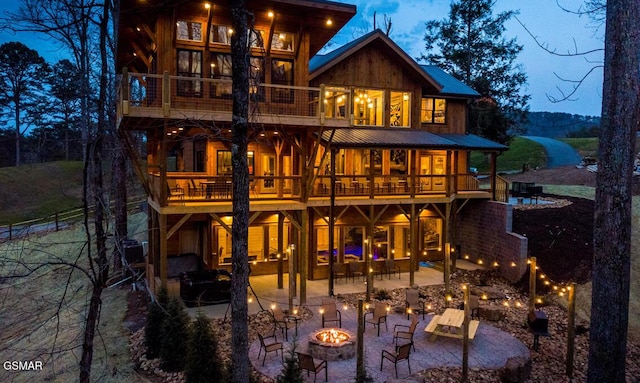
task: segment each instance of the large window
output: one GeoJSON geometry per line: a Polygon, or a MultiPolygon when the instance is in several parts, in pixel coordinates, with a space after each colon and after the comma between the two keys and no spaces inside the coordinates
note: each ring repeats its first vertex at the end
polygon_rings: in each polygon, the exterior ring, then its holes
{"type": "Polygon", "coordinates": [[[384,92],[379,90],[365,89],[355,89],[354,94],[354,113],[355,119],[354,121],[355,125],[380,126],[384,125],[383,113],[384,107],[384,92]]]}
{"type": "Polygon", "coordinates": [[[231,39],[231,35],[233,34],[233,30],[231,27],[222,25],[211,25],[210,32],[210,43],[216,43],[221,44],[230,45],[231,39]]]}
{"type": "Polygon", "coordinates": [[[189,21],[183,20],[178,20],[177,25],[177,29],[176,36],[177,40],[190,41],[198,42],[202,42],[202,23],[198,22],[189,21]]]}
{"type": "MultiPolygon", "coordinates": [[[[218,175],[225,175],[230,176],[232,173],[232,155],[231,151],[225,150],[218,150],[217,153],[217,163],[216,161],[218,175]]],[[[254,151],[248,151],[247,154],[248,170],[250,175],[254,175],[254,151]]]]}
{"type": "Polygon", "coordinates": [[[211,78],[222,80],[221,82],[216,82],[211,85],[211,97],[219,97],[230,98],[232,90],[232,68],[231,55],[227,54],[213,53],[211,56],[211,60],[210,64],[211,68],[211,78]]]}
{"type": "Polygon", "coordinates": [[[444,124],[446,123],[446,99],[430,98],[422,98],[421,109],[421,122],[425,123],[444,124]]]}
{"type": "Polygon", "coordinates": [[[411,124],[410,120],[411,100],[410,93],[406,92],[391,92],[390,115],[390,125],[397,127],[409,127],[411,124]]]}
{"type": "MultiPolygon", "coordinates": [[[[183,77],[187,77],[202,78],[202,52],[190,50],[178,50],[177,55],[177,75],[183,77]]],[[[201,96],[201,81],[178,80],[177,85],[177,91],[179,96],[201,96]]]]}
{"type": "MultiPolygon", "coordinates": [[[[271,83],[277,85],[293,86],[293,60],[271,59],[271,83]]],[[[273,88],[272,99],[273,102],[288,103],[292,103],[294,98],[293,89],[273,88]]]]}
{"type": "Polygon", "coordinates": [[[294,34],[285,32],[280,32],[276,31],[273,35],[271,43],[271,48],[274,50],[288,51],[293,52],[294,50],[294,34]]]}

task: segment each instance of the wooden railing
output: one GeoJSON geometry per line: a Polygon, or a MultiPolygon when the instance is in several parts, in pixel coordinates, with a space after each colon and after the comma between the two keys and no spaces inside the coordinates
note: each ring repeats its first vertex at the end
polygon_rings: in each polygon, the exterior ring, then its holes
{"type": "MultiPolygon", "coordinates": [[[[119,93],[118,114],[119,120],[125,116],[162,118],[161,117],[213,119],[219,121],[231,121],[232,107],[231,84],[229,80],[171,76],[167,72],[163,75],[130,73],[123,71],[119,93]]],[[[322,124],[328,124],[338,126],[349,126],[350,114],[348,108],[341,114],[327,107],[335,98],[340,98],[346,107],[350,105],[351,95],[350,88],[340,87],[307,87],[264,84],[250,84],[249,107],[249,117],[258,122],[276,122],[275,117],[302,125],[316,126],[322,124]]]]}

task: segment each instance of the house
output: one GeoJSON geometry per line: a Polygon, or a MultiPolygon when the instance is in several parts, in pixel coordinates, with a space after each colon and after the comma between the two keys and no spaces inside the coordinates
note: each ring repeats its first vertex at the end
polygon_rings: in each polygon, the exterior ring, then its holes
{"type": "MultiPolygon", "coordinates": [[[[249,258],[253,275],[278,274],[278,287],[282,288],[282,275],[291,267],[299,273],[302,281],[331,278],[329,270],[350,261],[359,271],[375,270],[383,259],[392,259],[404,271],[417,272],[419,260],[442,259],[446,248],[458,249],[460,256],[499,262],[506,277],[517,280],[526,268],[526,239],[511,233],[511,209],[506,202],[508,184],[495,173],[496,157],[507,147],[467,133],[467,105],[480,94],[436,67],[418,64],[380,30],[373,31],[329,53],[318,52],[356,13],[355,6],[323,0],[247,1],[254,23],[249,32],[251,49],[250,112],[251,136],[247,155],[250,178],[249,258]],[[482,152],[491,163],[491,171],[482,178],[469,170],[470,152],[482,152]]],[[[146,276],[153,288],[168,282],[194,254],[203,268],[230,268],[232,211],[231,154],[231,19],[225,5],[185,1],[142,2],[122,0],[116,65],[122,70],[118,106],[118,129],[125,139],[135,170],[149,198],[149,245],[146,276]]]]}

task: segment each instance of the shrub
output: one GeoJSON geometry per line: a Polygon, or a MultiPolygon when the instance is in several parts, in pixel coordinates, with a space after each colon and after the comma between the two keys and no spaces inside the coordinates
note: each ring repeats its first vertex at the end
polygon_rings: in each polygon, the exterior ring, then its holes
{"type": "Polygon", "coordinates": [[[375,299],[379,301],[392,299],[391,298],[391,296],[389,292],[385,289],[376,289],[374,293],[374,295],[375,299]]]}
{"type": "Polygon", "coordinates": [[[287,353],[287,357],[285,359],[283,369],[279,375],[276,380],[277,383],[304,383],[304,377],[301,371],[296,353],[297,345],[297,340],[294,340],[293,344],[291,348],[287,353]]]}
{"type": "Polygon", "coordinates": [[[186,359],[187,343],[189,332],[189,317],[180,299],[175,297],[171,297],[167,305],[167,313],[161,327],[162,338],[161,342],[160,357],[162,361],[163,369],[167,371],[178,371],[184,369],[186,359]]]}
{"type": "Polygon", "coordinates": [[[147,359],[153,359],[158,357],[160,352],[162,336],[161,330],[162,324],[166,315],[166,309],[168,301],[168,294],[166,288],[162,287],[159,292],[156,300],[149,303],[145,327],[145,335],[146,353],[147,359]]]}
{"type": "Polygon", "coordinates": [[[223,367],[218,352],[217,346],[218,342],[211,328],[211,324],[208,318],[199,310],[196,320],[192,323],[187,345],[187,353],[185,365],[185,375],[187,383],[193,383],[217,381],[223,381],[223,367]]]}

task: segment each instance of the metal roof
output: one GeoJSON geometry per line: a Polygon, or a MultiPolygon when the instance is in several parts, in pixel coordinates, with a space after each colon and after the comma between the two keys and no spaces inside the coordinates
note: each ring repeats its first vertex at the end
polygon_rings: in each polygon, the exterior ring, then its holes
{"type": "Polygon", "coordinates": [[[505,146],[475,135],[440,135],[420,130],[410,129],[359,128],[340,128],[342,129],[328,130],[323,132],[321,139],[327,145],[331,139],[331,146],[339,148],[392,148],[415,149],[446,149],[503,151],[509,149],[505,146]]]}
{"type": "Polygon", "coordinates": [[[480,97],[479,93],[470,87],[444,71],[440,67],[433,65],[420,65],[421,68],[431,77],[443,86],[439,94],[446,95],[464,96],[473,97],[480,97]]]}

